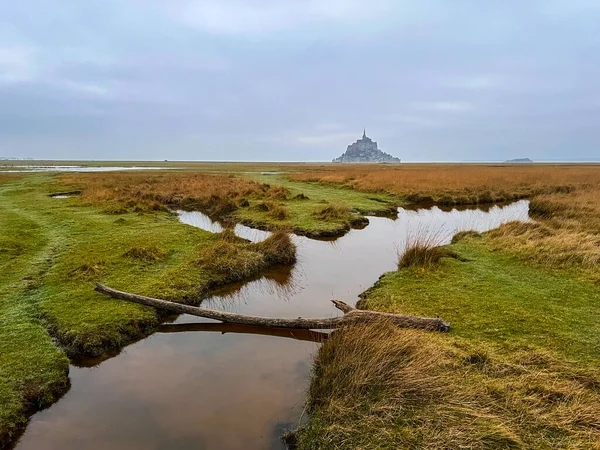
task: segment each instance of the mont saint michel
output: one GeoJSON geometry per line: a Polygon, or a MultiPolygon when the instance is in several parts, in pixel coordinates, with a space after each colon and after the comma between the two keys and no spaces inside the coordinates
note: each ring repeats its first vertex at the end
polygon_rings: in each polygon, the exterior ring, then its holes
{"type": "Polygon", "coordinates": [[[346,152],[339,157],[332,160],[335,163],[360,163],[383,162],[394,162],[399,163],[400,159],[378,149],[377,142],[366,136],[366,130],[363,130],[362,138],[352,144],[348,145],[346,152]]]}

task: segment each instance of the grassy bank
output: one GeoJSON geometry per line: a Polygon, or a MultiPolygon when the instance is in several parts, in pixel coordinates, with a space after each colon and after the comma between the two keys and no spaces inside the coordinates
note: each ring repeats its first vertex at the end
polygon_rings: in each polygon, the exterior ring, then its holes
{"type": "Polygon", "coordinates": [[[175,217],[159,208],[142,208],[113,212],[110,201],[94,203],[79,197],[56,199],[48,197],[51,192],[68,190],[60,176],[30,174],[12,178],[0,184],[0,368],[0,444],[7,442],[23,427],[32,412],[51,403],[68,388],[68,360],[66,355],[98,355],[109,349],[116,349],[150,332],[160,319],[155,310],[107,298],[93,291],[92,281],[97,280],[113,287],[197,304],[212,287],[254,276],[272,265],[293,263],[296,250],[287,235],[279,233],[261,244],[251,244],[237,238],[229,231],[216,235],[179,223],[175,217]]]}
{"type": "Polygon", "coordinates": [[[600,448],[600,380],[597,369],[600,359],[600,285],[581,275],[581,267],[574,258],[570,267],[558,267],[527,258],[532,253],[525,247],[510,245],[516,237],[501,229],[482,236],[468,232],[440,254],[439,249],[430,250],[430,257],[412,256],[402,260],[398,271],[385,274],[376,285],[365,293],[360,303],[362,308],[427,316],[441,316],[453,325],[449,335],[394,330],[389,324],[376,324],[365,328],[343,330],[323,346],[317,358],[307,406],[311,416],[309,424],[294,437],[299,448],[482,448],[600,448]]]}
{"type": "Polygon", "coordinates": [[[129,212],[143,212],[172,209],[199,210],[218,220],[247,224],[261,229],[272,230],[281,229],[292,230],[297,234],[313,237],[332,237],[344,235],[351,227],[363,226],[368,222],[364,215],[394,215],[396,203],[392,196],[385,194],[370,194],[332,186],[294,182],[290,182],[286,177],[277,175],[243,174],[218,175],[194,171],[164,171],[155,173],[149,172],[130,173],[114,172],[109,174],[103,173],[70,174],[61,176],[62,182],[73,189],[82,189],[82,199],[92,205],[102,207],[105,211],[117,214],[129,212]]]}

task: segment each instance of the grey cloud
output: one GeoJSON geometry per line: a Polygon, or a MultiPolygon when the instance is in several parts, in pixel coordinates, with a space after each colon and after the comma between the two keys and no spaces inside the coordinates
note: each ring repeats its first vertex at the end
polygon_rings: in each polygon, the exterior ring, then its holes
{"type": "Polygon", "coordinates": [[[503,159],[520,155],[540,159],[599,156],[600,131],[595,126],[600,114],[600,94],[596,83],[600,74],[598,22],[600,10],[592,1],[473,2],[332,0],[275,2],[271,0],[233,1],[62,1],[59,7],[40,0],[0,4],[0,156],[114,159],[328,160],[337,155],[366,128],[382,148],[407,160],[444,160],[503,159]]]}

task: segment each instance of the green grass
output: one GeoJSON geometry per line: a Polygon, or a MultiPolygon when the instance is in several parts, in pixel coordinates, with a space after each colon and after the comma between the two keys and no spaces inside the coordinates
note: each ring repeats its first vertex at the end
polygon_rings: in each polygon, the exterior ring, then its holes
{"type": "Polygon", "coordinates": [[[247,175],[243,175],[258,182],[276,186],[281,186],[287,189],[289,193],[285,199],[280,198],[273,200],[276,204],[285,207],[286,211],[285,217],[278,219],[276,215],[256,208],[257,204],[263,203],[263,199],[249,199],[249,206],[238,209],[234,216],[236,220],[246,224],[265,229],[272,229],[278,227],[288,228],[299,234],[314,237],[341,236],[352,227],[365,222],[364,215],[388,216],[393,215],[398,204],[397,199],[387,194],[367,193],[344,188],[337,186],[318,183],[298,182],[289,181],[286,176],[276,175],[247,175]],[[331,205],[345,205],[351,214],[326,217],[325,221],[319,212],[331,205]],[[305,198],[297,198],[301,194],[305,198]]]}
{"type": "Polygon", "coordinates": [[[485,341],[508,346],[532,346],[548,349],[567,357],[589,362],[600,361],[600,285],[582,281],[573,272],[552,270],[531,264],[526,264],[518,258],[505,252],[493,251],[486,245],[485,239],[467,238],[450,247],[461,259],[443,258],[439,266],[427,268],[409,268],[385,274],[375,286],[364,294],[365,298],[361,303],[363,308],[427,316],[439,316],[451,323],[453,335],[479,341],[485,341]]]}
{"type": "Polygon", "coordinates": [[[5,197],[6,188],[0,187],[0,281],[0,400],[0,446],[16,434],[26,421],[30,411],[48,405],[68,388],[68,358],[56,348],[39,318],[40,297],[36,291],[36,284],[48,266],[48,261],[52,256],[52,242],[55,237],[45,233],[27,211],[17,212],[8,207],[5,197]]]}
{"type": "Polygon", "coordinates": [[[109,349],[116,349],[148,333],[161,320],[154,309],[109,298],[93,291],[93,280],[116,288],[196,304],[212,287],[255,274],[272,264],[287,263],[295,259],[294,249],[280,238],[259,244],[248,244],[238,239],[228,242],[229,254],[234,256],[224,268],[202,262],[202,255],[222,242],[223,237],[179,223],[176,217],[165,212],[110,214],[98,208],[87,205],[80,198],[52,199],[47,195],[69,187],[58,184],[59,177],[52,174],[29,174],[0,185],[0,339],[0,444],[10,440],[25,423],[30,413],[56,400],[68,387],[68,359],[66,355],[98,355],[109,349]],[[249,265],[243,257],[251,253],[256,264],[249,265]],[[60,349],[55,346],[52,337],[60,343],[60,349]]]}

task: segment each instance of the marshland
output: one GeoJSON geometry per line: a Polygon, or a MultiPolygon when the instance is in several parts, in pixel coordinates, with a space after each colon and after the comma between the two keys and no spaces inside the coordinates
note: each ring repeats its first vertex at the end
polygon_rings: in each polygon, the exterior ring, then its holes
{"type": "Polygon", "coordinates": [[[600,165],[555,164],[511,165],[448,164],[390,165],[161,163],[170,169],[145,171],[0,173],[0,443],[9,448],[285,448],[599,448],[600,444],[600,271],[600,165]],[[186,315],[179,316],[95,293],[94,281],[131,293],[236,313],[272,317],[335,317],[339,313],[328,300],[337,299],[366,310],[440,318],[452,324],[448,333],[400,328],[384,320],[317,332],[229,325],[186,315]]]}

